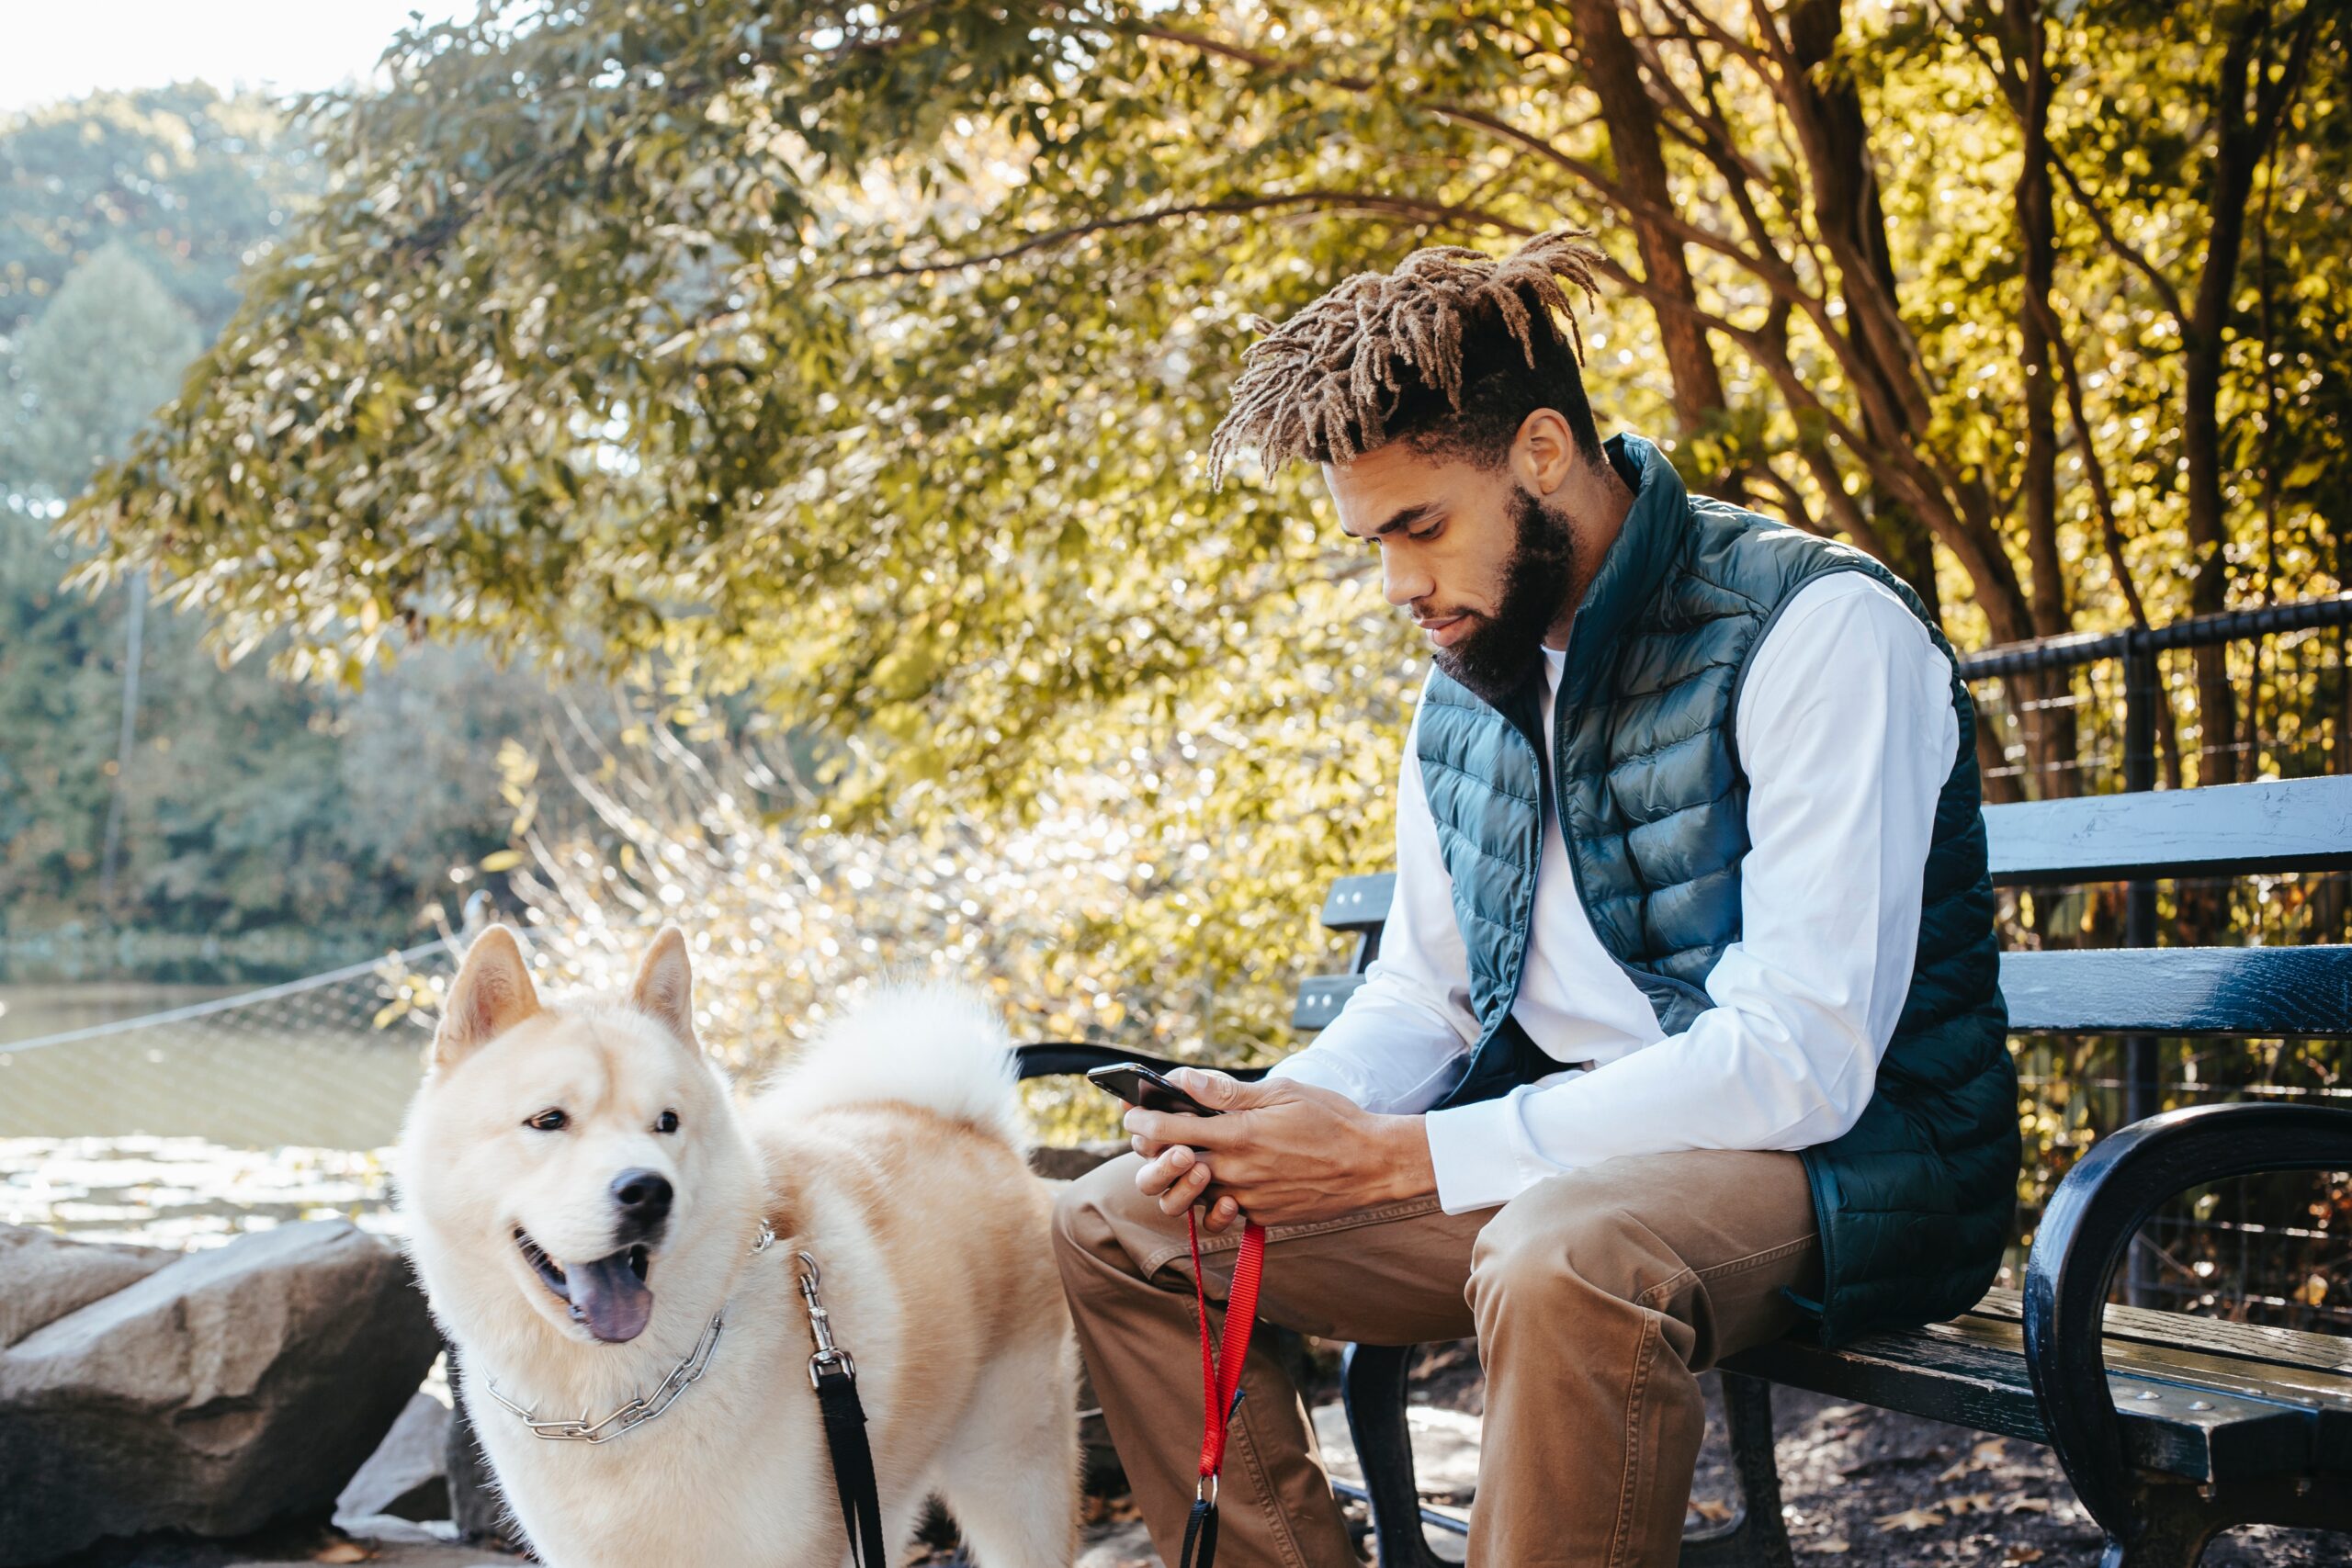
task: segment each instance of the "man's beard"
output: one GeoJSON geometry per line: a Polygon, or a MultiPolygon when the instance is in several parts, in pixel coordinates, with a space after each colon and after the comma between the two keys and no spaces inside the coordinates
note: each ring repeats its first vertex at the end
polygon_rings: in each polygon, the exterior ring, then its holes
{"type": "Polygon", "coordinates": [[[1550,513],[1536,496],[1515,486],[1510,507],[1515,526],[1514,546],[1503,567],[1498,606],[1451,646],[1434,650],[1433,660],[1441,671],[1491,705],[1499,706],[1539,664],[1543,641],[1564,605],[1571,584],[1575,557],[1573,537],[1565,521],[1550,513]]]}

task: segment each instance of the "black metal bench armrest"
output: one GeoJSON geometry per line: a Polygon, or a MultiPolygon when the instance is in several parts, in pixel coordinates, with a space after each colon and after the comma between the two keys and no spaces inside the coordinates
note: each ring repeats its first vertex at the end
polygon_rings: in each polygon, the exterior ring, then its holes
{"type": "MultiPolygon", "coordinates": [[[[1082,1073],[1102,1066],[1130,1062],[1137,1063],[1163,1075],[1185,1065],[1110,1045],[1091,1043],[1048,1042],[1018,1046],[1015,1050],[1018,1077],[1026,1078],[1082,1073]]],[[[1254,1081],[1266,1076],[1267,1067],[1220,1068],[1241,1081],[1254,1081]]]]}
{"type": "Polygon", "coordinates": [[[2134,1514],[2132,1475],[2108,1383],[2103,1337],[2104,1313],[2113,1276],[2140,1225],[2166,1200],[2188,1189],[2224,1179],[2276,1170],[2352,1168],[2352,1111],[2304,1105],[2225,1104],[2171,1111],[2134,1123],[2097,1141],[2053,1192],[2029,1256],[2023,1296],[2023,1329],[2029,1374],[2055,1453],[2085,1506],[2110,1534],[2124,1534],[2134,1514]]]}

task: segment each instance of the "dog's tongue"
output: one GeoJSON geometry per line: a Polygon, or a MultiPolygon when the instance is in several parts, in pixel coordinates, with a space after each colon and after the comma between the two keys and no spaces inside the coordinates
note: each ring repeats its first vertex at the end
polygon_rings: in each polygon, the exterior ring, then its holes
{"type": "Polygon", "coordinates": [[[611,1342],[628,1341],[642,1333],[650,1318],[653,1292],[630,1267],[626,1250],[594,1261],[569,1266],[566,1270],[567,1292],[576,1316],[583,1320],[596,1339],[611,1342]]]}

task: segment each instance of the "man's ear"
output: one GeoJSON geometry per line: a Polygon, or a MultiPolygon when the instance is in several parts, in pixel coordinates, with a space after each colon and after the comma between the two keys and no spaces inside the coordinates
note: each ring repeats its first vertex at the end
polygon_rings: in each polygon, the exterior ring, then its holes
{"type": "Polygon", "coordinates": [[[1567,482],[1583,459],[1571,427],[1555,409],[1539,408],[1530,412],[1516,434],[1510,458],[1512,471],[1523,488],[1538,497],[1548,497],[1567,482]]]}
{"type": "Polygon", "coordinates": [[[446,1071],[499,1034],[539,1011],[540,1006],[514,931],[503,922],[486,928],[466,953],[445,1005],[433,1045],[432,1066],[446,1071]]]}
{"type": "Polygon", "coordinates": [[[630,1004],[664,1024],[687,1046],[699,1049],[693,1024],[691,964],[685,938],[677,925],[664,925],[642,962],[631,987],[630,1004]]]}

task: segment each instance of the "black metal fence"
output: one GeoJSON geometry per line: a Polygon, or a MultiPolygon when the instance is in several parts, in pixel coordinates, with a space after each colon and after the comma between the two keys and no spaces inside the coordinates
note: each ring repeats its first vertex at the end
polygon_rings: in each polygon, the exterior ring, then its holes
{"type": "MultiPolygon", "coordinates": [[[[2164,627],[2063,637],[1996,649],[1962,660],[1984,729],[1979,753],[1989,799],[2025,799],[2352,772],[2352,594],[2193,618],[2164,627]],[[2212,649],[2224,651],[2233,702],[2226,731],[2210,723],[2196,700],[2196,660],[2212,649]]],[[[2344,1174],[2253,1178],[2187,1195],[2143,1228],[2124,1287],[2135,1303],[2221,1313],[2292,1326],[2352,1329],[2352,1179],[2344,1174]]],[[[2172,1106],[2254,1098],[2352,1105],[2352,1064],[2344,1043],[2086,1037],[2020,1043],[2028,1148],[2021,1242],[2038,1219],[2041,1201],[2083,1145],[2112,1128],[2172,1106]]],[[[2331,872],[2222,880],[2183,879],[2098,886],[2007,890],[2002,902],[2005,946],[2033,947],[2307,943],[2352,940],[2352,875],[2331,872]]]]}

